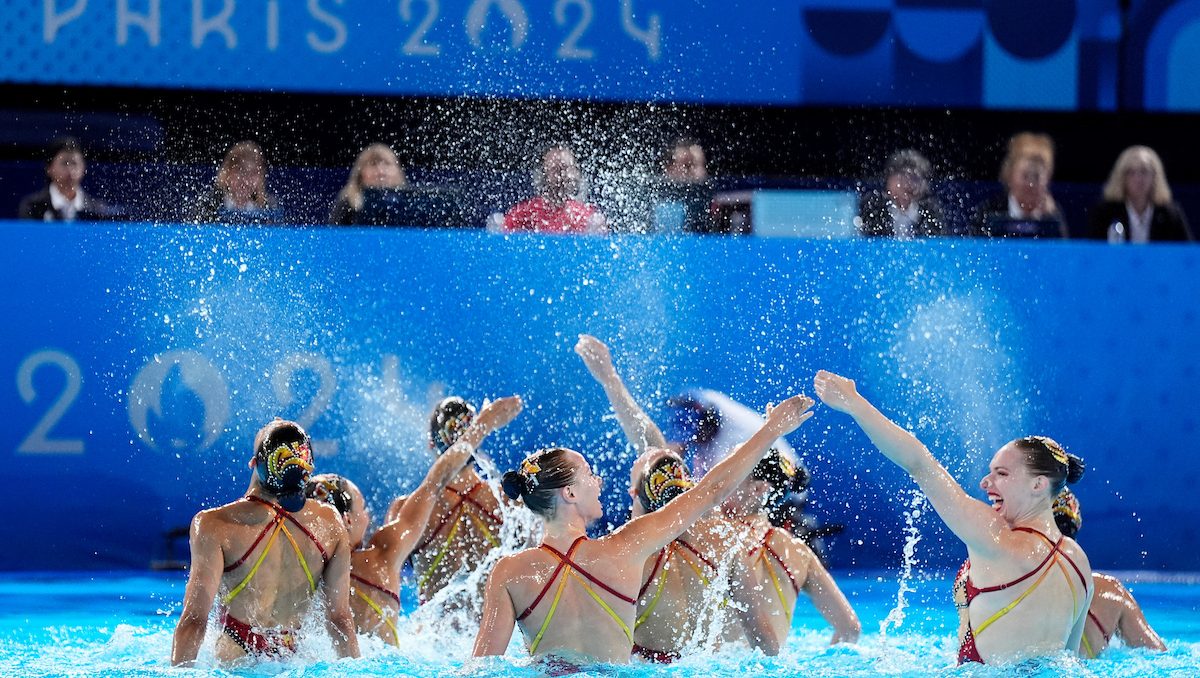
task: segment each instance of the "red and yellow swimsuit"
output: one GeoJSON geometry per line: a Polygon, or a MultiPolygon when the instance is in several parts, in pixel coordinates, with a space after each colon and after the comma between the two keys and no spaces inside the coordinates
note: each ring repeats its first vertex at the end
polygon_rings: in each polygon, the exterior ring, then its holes
{"type": "MultiPolygon", "coordinates": [[[[717,574],[717,567],[693,546],[682,539],[677,539],[659,552],[650,574],[638,594],[639,601],[646,594],[657,575],[658,583],[652,598],[643,612],[636,620],[635,629],[647,621],[651,616],[661,597],[674,556],[678,556],[696,575],[705,587],[710,586],[711,578],[717,574]]],[[[633,654],[655,663],[669,664],[681,658],[678,652],[657,650],[644,647],[635,643],[632,648],[633,654]]]]}
{"type": "MultiPolygon", "coordinates": [[[[970,560],[965,561],[957,574],[954,586],[956,605],[965,610],[979,594],[1001,591],[1016,585],[1041,572],[1032,585],[1013,601],[993,614],[976,629],[972,627],[968,615],[966,629],[960,644],[958,659],[959,664],[970,662],[984,663],[976,645],[976,638],[989,628],[992,624],[1012,610],[1034,591],[1045,580],[1056,564],[1070,584],[1070,577],[1062,561],[1066,560],[1079,577],[1086,596],[1087,581],[1082,572],[1069,556],[1060,549],[1064,537],[1055,542],[1041,532],[1031,528],[1018,527],[1012,529],[1034,534],[1042,538],[1051,548],[1044,559],[1034,568],[1024,575],[1004,584],[980,588],[973,585],[970,578],[970,560]]],[[[1074,614],[1078,614],[1078,601],[1074,601],[1074,614]]],[[[1074,599],[1074,588],[1072,594],[1074,599]]]]}
{"type": "MultiPolygon", "coordinates": [[[[424,550],[436,541],[448,525],[449,529],[430,565],[418,579],[418,589],[422,590],[435,573],[438,567],[449,552],[464,519],[472,523],[493,547],[501,545],[492,528],[497,528],[504,522],[498,514],[485,508],[479,501],[471,495],[486,484],[482,481],[478,481],[464,491],[448,487],[444,490],[456,495],[456,500],[427,538],[413,549],[414,554],[424,550]]],[[[422,598],[421,603],[427,602],[422,598]]]]}
{"type": "Polygon", "coordinates": [[[255,496],[247,496],[248,500],[262,504],[273,510],[275,514],[259,534],[242,557],[224,569],[226,574],[241,566],[269,533],[269,537],[262,551],[243,579],[221,599],[218,609],[219,619],[225,633],[248,654],[281,656],[296,652],[297,630],[284,628],[266,629],[256,628],[230,615],[228,611],[228,604],[238,596],[250,583],[281,533],[290,544],[308,580],[311,592],[317,589],[316,579],[310,569],[297,541],[287,526],[288,521],[311,540],[321,554],[323,564],[328,560],[328,555],[316,536],[290,514],[280,507],[255,496]]]}
{"type": "Polygon", "coordinates": [[[771,526],[766,532],[758,545],[751,549],[750,554],[752,558],[757,554],[757,563],[761,563],[768,573],[782,609],[789,624],[791,624],[794,611],[794,601],[790,606],[786,599],[780,579],[771,561],[774,561],[787,577],[795,595],[798,596],[802,588],[796,577],[781,556],[774,549],[770,543],[771,538],[777,529],[771,526]]]}
{"type": "Polygon", "coordinates": [[[633,636],[631,629],[616,611],[595,592],[589,583],[594,584],[618,599],[631,605],[636,605],[636,599],[620,593],[587,572],[574,562],[571,557],[579,544],[586,540],[587,536],[580,536],[570,546],[565,554],[546,544],[542,544],[539,548],[554,556],[558,560],[558,564],[542,589],[532,602],[515,620],[519,622],[527,618],[540,603],[556,580],[562,575],[547,615],[529,647],[529,654],[535,654],[540,643],[553,618],[567,581],[573,578],[582,585],[585,591],[615,622],[624,633],[632,646],[633,636]]]}
{"type": "Polygon", "coordinates": [[[399,646],[400,642],[400,637],[397,624],[398,612],[391,615],[378,603],[357,587],[355,582],[385,595],[396,602],[398,611],[400,605],[400,598],[398,593],[394,592],[357,575],[351,574],[351,592],[356,595],[372,610],[376,613],[392,633],[394,645],[399,646]]]}

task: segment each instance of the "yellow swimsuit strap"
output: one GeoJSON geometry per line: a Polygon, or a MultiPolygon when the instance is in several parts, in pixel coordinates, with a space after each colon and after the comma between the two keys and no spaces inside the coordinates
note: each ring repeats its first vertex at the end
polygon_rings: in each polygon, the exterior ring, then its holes
{"type": "Polygon", "coordinates": [[[631,644],[633,643],[633,633],[624,620],[599,596],[585,579],[576,574],[572,567],[566,566],[562,573],[560,582],[557,588],[549,611],[530,646],[529,653],[534,655],[555,614],[556,609],[568,579],[573,578],[581,584],[586,592],[616,623],[626,636],[631,644]]]}
{"type": "Polygon", "coordinates": [[[1013,609],[1036,589],[1045,579],[1052,570],[1052,566],[1046,566],[1038,577],[1030,587],[1018,597],[1010,603],[992,615],[981,624],[978,628],[974,629],[975,638],[979,636],[993,623],[1004,616],[1013,609]]]}
{"type": "Polygon", "coordinates": [[[654,595],[644,612],[635,620],[635,629],[641,626],[651,615],[658,603],[665,586],[667,576],[667,572],[670,567],[670,560],[671,556],[675,550],[674,542],[667,547],[667,552],[664,558],[664,563],[658,577],[658,581],[654,595]]]}
{"type": "Polygon", "coordinates": [[[789,624],[791,623],[794,611],[787,603],[785,595],[779,578],[767,554],[767,549],[763,548],[760,552],[759,560],[763,565],[769,575],[786,618],[789,624]]]}
{"type": "Polygon", "coordinates": [[[480,531],[493,548],[500,546],[500,541],[488,527],[474,512],[467,508],[466,504],[462,503],[456,508],[451,520],[452,526],[435,557],[418,582],[418,587],[423,588],[433,575],[439,565],[449,552],[451,546],[456,536],[463,517],[467,517],[480,531]]]}
{"type": "Polygon", "coordinates": [[[447,536],[432,562],[418,581],[418,588],[423,588],[432,576],[449,551],[449,549],[457,533],[460,523],[459,519],[465,508],[460,504],[451,520],[452,524],[447,536]]]}
{"type": "Polygon", "coordinates": [[[582,541],[586,540],[586,536],[579,536],[564,555],[543,542],[540,548],[554,556],[559,562],[553,573],[543,589],[525,612],[518,616],[518,621],[524,619],[536,606],[553,582],[555,576],[561,576],[550,608],[530,646],[530,655],[535,653],[555,614],[568,578],[573,578],[581,584],[586,592],[616,623],[626,636],[632,647],[633,641],[633,634],[629,626],[612,607],[597,594],[585,578],[590,579],[616,597],[636,607],[636,599],[622,595],[582,570],[583,577],[576,573],[577,567],[572,559],[575,549],[582,541]]]}
{"type": "Polygon", "coordinates": [[[270,551],[281,532],[283,533],[292,546],[295,554],[309,582],[310,590],[316,591],[316,582],[298,544],[284,524],[280,515],[274,518],[276,526],[258,558],[241,582],[222,598],[222,603],[226,605],[242,592],[254,577],[270,551]]]}
{"type": "Polygon", "coordinates": [[[395,641],[394,645],[399,646],[400,642],[400,637],[396,623],[386,613],[384,609],[368,596],[352,585],[351,590],[362,600],[382,619],[385,624],[392,632],[395,641]]]}

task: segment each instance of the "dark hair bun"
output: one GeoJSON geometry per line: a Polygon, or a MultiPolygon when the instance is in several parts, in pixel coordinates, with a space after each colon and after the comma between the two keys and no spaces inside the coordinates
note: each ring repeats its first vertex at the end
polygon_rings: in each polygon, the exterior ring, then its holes
{"type": "Polygon", "coordinates": [[[1066,480],[1067,484],[1073,484],[1079,481],[1082,477],[1086,468],[1082,459],[1076,455],[1068,453],[1068,466],[1066,480]]]}
{"type": "Polygon", "coordinates": [[[502,489],[509,498],[514,500],[520,498],[531,490],[530,485],[530,478],[515,471],[507,471],[502,477],[502,489]]]}

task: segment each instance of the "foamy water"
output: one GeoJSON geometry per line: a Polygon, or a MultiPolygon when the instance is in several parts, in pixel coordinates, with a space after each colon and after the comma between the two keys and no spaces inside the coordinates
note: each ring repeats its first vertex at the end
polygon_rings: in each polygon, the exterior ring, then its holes
{"type": "MultiPolygon", "coordinates": [[[[403,625],[399,649],[372,638],[362,638],[362,658],[335,661],[332,646],[315,619],[301,654],[288,662],[217,668],[211,658],[216,629],[211,626],[196,669],[178,670],[169,666],[171,640],[185,581],[182,572],[158,576],[6,575],[0,579],[0,675],[9,676],[444,676],[544,676],[543,667],[529,659],[517,632],[507,657],[471,661],[472,635],[418,627],[419,614],[403,625]]],[[[589,667],[587,675],[694,675],[921,676],[946,674],[974,676],[1058,676],[1193,675],[1200,660],[1200,586],[1186,583],[1142,583],[1133,587],[1152,624],[1163,634],[1170,649],[1165,655],[1115,647],[1096,660],[1084,661],[1066,654],[1009,667],[955,666],[954,615],[947,578],[914,571],[907,585],[905,614],[883,634],[866,632],[858,645],[828,646],[830,630],[804,599],[798,604],[793,635],[778,658],[736,647],[701,652],[669,667],[642,665],[589,667]]],[[[878,629],[895,605],[899,583],[896,572],[867,577],[835,573],[867,629],[878,629]]]]}

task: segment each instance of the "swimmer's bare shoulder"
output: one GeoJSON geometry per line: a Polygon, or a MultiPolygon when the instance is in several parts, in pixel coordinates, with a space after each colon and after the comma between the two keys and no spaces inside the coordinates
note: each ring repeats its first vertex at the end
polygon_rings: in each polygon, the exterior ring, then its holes
{"type": "Polygon", "coordinates": [[[410,495],[401,495],[392,501],[386,514],[386,518],[385,523],[390,523],[395,521],[398,517],[405,503],[408,499],[410,495]]]}
{"type": "Polygon", "coordinates": [[[803,540],[784,529],[776,529],[772,534],[771,541],[773,545],[780,553],[798,579],[797,583],[803,586],[813,564],[819,562],[814,551],[803,540]]]}

